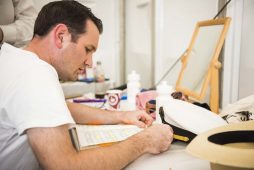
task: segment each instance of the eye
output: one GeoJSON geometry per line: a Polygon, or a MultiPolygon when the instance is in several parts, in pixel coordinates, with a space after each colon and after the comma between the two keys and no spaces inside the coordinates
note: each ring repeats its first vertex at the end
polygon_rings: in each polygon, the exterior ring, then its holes
{"type": "Polygon", "coordinates": [[[93,49],[86,47],[85,48],[86,53],[90,53],[94,50],[93,49]]]}

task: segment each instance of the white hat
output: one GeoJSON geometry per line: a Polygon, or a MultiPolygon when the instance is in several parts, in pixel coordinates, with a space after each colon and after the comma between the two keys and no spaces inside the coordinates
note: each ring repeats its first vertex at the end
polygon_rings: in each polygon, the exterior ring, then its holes
{"type": "Polygon", "coordinates": [[[212,170],[241,170],[254,169],[254,121],[249,121],[235,124],[230,124],[210,130],[199,135],[193,139],[191,143],[187,146],[186,151],[191,154],[200,158],[210,161],[212,170]]]}

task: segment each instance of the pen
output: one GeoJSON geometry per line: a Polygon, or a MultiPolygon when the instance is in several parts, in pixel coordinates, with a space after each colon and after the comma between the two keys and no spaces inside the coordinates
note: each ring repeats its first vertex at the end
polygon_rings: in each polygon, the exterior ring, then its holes
{"type": "Polygon", "coordinates": [[[174,139],[186,142],[189,142],[190,139],[188,137],[184,136],[182,136],[174,134],[173,137],[174,139]]]}
{"type": "Polygon", "coordinates": [[[102,102],[106,102],[106,99],[73,99],[73,102],[76,103],[91,103],[102,102]]]}

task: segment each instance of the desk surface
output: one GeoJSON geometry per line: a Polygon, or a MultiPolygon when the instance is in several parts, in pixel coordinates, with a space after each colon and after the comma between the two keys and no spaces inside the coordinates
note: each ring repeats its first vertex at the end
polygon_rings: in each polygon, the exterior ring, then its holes
{"type": "MultiPolygon", "coordinates": [[[[89,83],[76,81],[74,82],[67,82],[61,83],[61,86],[63,90],[65,98],[72,98],[76,97],[81,96],[86,93],[93,92],[91,93],[95,93],[95,82],[89,83]]],[[[108,86],[105,88],[109,88],[111,82],[109,81],[105,81],[105,86],[108,86]]]]}
{"type": "MultiPolygon", "coordinates": [[[[210,170],[210,163],[207,161],[199,159],[185,152],[186,144],[181,142],[176,142],[171,145],[171,146],[169,150],[163,153],[156,155],[151,154],[147,154],[143,155],[130,164],[124,169],[126,170],[210,170]]],[[[128,108],[126,102],[122,101],[121,100],[121,104],[122,110],[126,110],[128,108]]],[[[69,84],[65,84],[61,86],[64,86],[69,84]]]]}
{"type": "Polygon", "coordinates": [[[185,152],[185,150],[186,144],[180,142],[176,142],[171,145],[171,148],[167,151],[158,155],[146,154],[140,157],[125,168],[127,170],[210,170],[210,165],[208,161],[202,160],[195,157],[185,152]]]}

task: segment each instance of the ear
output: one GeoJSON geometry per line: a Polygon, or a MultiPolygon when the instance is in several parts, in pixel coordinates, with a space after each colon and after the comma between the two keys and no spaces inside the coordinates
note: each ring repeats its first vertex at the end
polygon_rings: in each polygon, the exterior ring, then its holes
{"type": "Polygon", "coordinates": [[[59,48],[62,48],[63,46],[64,41],[65,39],[64,37],[68,36],[70,34],[66,25],[64,24],[59,24],[55,26],[54,31],[54,41],[55,45],[59,48]]]}

